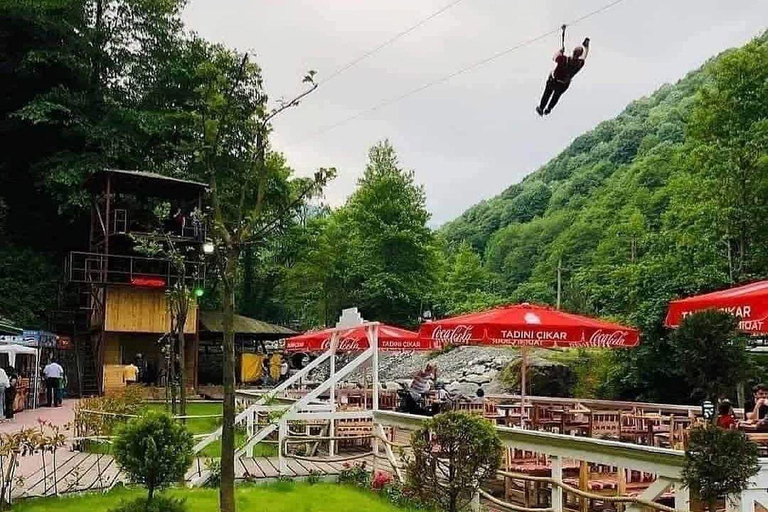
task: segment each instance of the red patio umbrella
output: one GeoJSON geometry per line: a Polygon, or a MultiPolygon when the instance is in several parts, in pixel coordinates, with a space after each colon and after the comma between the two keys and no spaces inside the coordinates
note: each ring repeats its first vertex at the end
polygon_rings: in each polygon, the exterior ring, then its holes
{"type": "Polygon", "coordinates": [[[477,345],[522,347],[522,364],[521,397],[525,402],[527,363],[527,347],[552,348],[558,347],[617,348],[636,346],[639,342],[639,332],[635,329],[604,321],[564,312],[550,307],[525,303],[501,307],[481,312],[467,314],[423,324],[420,329],[420,336],[425,339],[444,344],[461,345],[477,345]]]}
{"type": "Polygon", "coordinates": [[[665,321],[667,327],[677,328],[685,317],[693,313],[709,309],[715,309],[733,314],[739,318],[739,329],[744,332],[757,335],[762,334],[768,334],[768,281],[761,281],[746,285],[719,291],[671,301],[665,321]]]}
{"type": "MultiPolygon", "coordinates": [[[[380,323],[378,335],[378,345],[380,350],[391,351],[428,351],[440,347],[430,340],[420,338],[418,333],[380,323]]],[[[328,350],[334,329],[327,329],[322,331],[309,332],[286,339],[285,351],[290,352],[318,352],[328,350]]],[[[358,326],[343,331],[339,333],[338,351],[362,351],[370,347],[365,326],[358,326]]]]}
{"type": "Polygon", "coordinates": [[[523,303],[454,317],[422,324],[419,335],[423,338],[446,344],[459,345],[480,345],[553,348],[558,347],[594,347],[598,348],[633,347],[639,343],[639,332],[635,329],[604,321],[564,312],[550,307],[523,303]]]}

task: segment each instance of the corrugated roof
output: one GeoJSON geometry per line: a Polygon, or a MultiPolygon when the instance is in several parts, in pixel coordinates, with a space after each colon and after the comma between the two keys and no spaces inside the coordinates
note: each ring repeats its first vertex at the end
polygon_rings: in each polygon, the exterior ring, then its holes
{"type": "Polygon", "coordinates": [[[14,325],[12,321],[0,315],[0,334],[14,335],[18,335],[22,334],[22,329],[14,325]]]}
{"type": "MultiPolygon", "coordinates": [[[[234,332],[237,334],[283,334],[287,335],[296,334],[296,332],[287,328],[236,314],[234,317],[234,332]]],[[[200,311],[200,322],[202,330],[219,333],[223,331],[223,313],[220,311],[200,311]]]]}

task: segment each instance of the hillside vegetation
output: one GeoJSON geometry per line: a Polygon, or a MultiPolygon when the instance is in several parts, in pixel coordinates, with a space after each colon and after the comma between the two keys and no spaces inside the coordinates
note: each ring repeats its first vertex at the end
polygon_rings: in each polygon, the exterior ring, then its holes
{"type": "Polygon", "coordinates": [[[644,347],[620,358],[629,359],[618,377],[624,394],[643,394],[651,381],[662,395],[665,382],[675,380],[664,361],[673,350],[665,344],[661,322],[669,299],[768,276],[768,69],[768,33],[739,49],[726,51],[672,86],[667,84],[650,96],[631,103],[617,118],[604,122],[578,138],[557,157],[493,199],[478,204],[439,230],[448,246],[466,254],[469,245],[482,259],[484,268],[493,278],[482,299],[458,306],[461,310],[487,303],[523,300],[555,304],[558,264],[562,275],[562,304],[566,309],[613,317],[638,326],[645,332],[644,347]]]}

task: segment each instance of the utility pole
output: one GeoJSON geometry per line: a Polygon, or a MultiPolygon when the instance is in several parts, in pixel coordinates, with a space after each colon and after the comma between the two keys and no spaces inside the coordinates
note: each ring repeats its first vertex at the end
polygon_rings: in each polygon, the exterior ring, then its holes
{"type": "Polygon", "coordinates": [[[557,297],[556,306],[559,311],[561,304],[561,290],[562,262],[562,258],[559,258],[558,262],[557,271],[557,297]]]}

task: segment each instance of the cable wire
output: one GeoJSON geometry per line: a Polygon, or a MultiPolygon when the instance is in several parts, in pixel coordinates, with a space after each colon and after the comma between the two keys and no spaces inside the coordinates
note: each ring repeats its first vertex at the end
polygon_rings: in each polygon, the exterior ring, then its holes
{"type": "Polygon", "coordinates": [[[458,4],[464,0],[454,0],[454,1],[434,12],[408,28],[396,34],[371,50],[352,60],[329,75],[328,77],[317,82],[318,86],[325,84],[361,62],[371,56],[393,43],[398,39],[407,35],[416,30],[431,20],[458,4]]]}
{"type": "MultiPolygon", "coordinates": [[[[383,100],[370,108],[359,112],[337,122],[324,127],[292,143],[288,143],[287,146],[293,146],[323,134],[366,115],[437,85],[444,83],[456,77],[480,67],[506,55],[560,32],[561,25],[554,29],[532,38],[521,42],[511,47],[488,56],[454,72],[396,96],[383,100]]],[[[623,2],[625,0],[613,0],[613,1],[597,9],[568,22],[567,25],[573,25],[607,10],[623,2]]]]}

